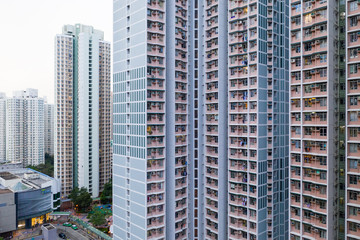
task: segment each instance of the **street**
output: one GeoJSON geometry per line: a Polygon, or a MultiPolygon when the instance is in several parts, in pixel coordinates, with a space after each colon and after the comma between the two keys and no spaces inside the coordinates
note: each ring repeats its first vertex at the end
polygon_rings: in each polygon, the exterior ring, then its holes
{"type": "MultiPolygon", "coordinates": [[[[58,225],[54,226],[57,228],[57,234],[61,233],[62,232],[66,235],[67,239],[72,240],[88,240],[89,238],[86,233],[79,229],[78,230],[74,230],[70,227],[66,227],[61,225],[57,226],[58,225]]],[[[62,239],[58,237],[59,240],[62,239]]]]}

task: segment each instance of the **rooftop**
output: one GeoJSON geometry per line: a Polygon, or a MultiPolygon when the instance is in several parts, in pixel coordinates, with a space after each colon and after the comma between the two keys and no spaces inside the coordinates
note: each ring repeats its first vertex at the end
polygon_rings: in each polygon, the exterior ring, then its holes
{"type": "Polygon", "coordinates": [[[4,189],[8,188],[14,192],[22,191],[32,189],[41,189],[42,185],[50,181],[54,180],[53,178],[29,168],[23,168],[20,166],[14,166],[14,165],[7,167],[3,165],[0,168],[0,189],[4,189]]]}
{"type": "Polygon", "coordinates": [[[0,178],[3,178],[5,180],[10,180],[19,178],[15,175],[7,171],[3,171],[5,172],[0,172],[0,178]]]}
{"type": "Polygon", "coordinates": [[[8,189],[1,189],[0,187],[0,194],[12,193],[12,191],[8,189]]]}

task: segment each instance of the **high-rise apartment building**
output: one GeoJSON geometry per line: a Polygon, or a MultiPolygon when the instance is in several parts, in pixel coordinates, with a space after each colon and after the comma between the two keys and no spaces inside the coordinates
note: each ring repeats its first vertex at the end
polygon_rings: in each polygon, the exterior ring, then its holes
{"type": "Polygon", "coordinates": [[[339,182],[345,170],[340,165],[344,158],[342,151],[344,142],[341,136],[345,126],[341,124],[346,114],[342,113],[343,105],[341,95],[342,89],[345,89],[345,84],[340,82],[345,69],[339,69],[339,64],[344,61],[345,57],[340,55],[341,35],[345,30],[344,26],[339,25],[339,17],[344,17],[343,13],[339,13],[343,1],[320,1],[292,1],[291,6],[291,117],[290,179],[290,194],[291,200],[290,213],[290,223],[291,239],[345,239],[341,235],[345,231],[341,223],[344,213],[341,213],[341,205],[345,204],[340,190],[344,188],[344,183],[339,182]]]}
{"type": "Polygon", "coordinates": [[[45,103],[44,106],[44,152],[52,156],[54,155],[54,105],[52,104],[45,103]]]}
{"type": "Polygon", "coordinates": [[[289,90],[289,1],[254,1],[142,0],[128,1],[114,0],[114,146],[113,173],[114,195],[114,239],[287,239],[289,235],[289,90]]]}
{"type": "Polygon", "coordinates": [[[20,91],[14,92],[13,98],[6,99],[6,160],[12,162],[22,162],[24,166],[32,165],[36,165],[44,163],[44,100],[38,97],[38,91],[35,89],[28,89],[25,91],[20,91]]]}
{"type": "MultiPolygon", "coordinates": [[[[360,163],[360,106],[360,46],[360,1],[342,1],[343,7],[341,10],[341,17],[346,25],[346,35],[343,41],[342,47],[345,52],[346,65],[343,72],[346,77],[346,81],[344,81],[342,86],[345,90],[346,106],[346,111],[344,115],[346,116],[346,123],[340,127],[346,136],[346,142],[340,142],[345,150],[345,156],[342,160],[346,165],[345,183],[346,188],[345,199],[345,237],[342,239],[351,240],[360,239],[360,163]]],[[[344,177],[344,171],[340,168],[340,172],[344,177]]]]}
{"type": "Polygon", "coordinates": [[[5,93],[0,93],[0,163],[5,162],[6,160],[6,97],[5,93]]]}
{"type": "Polygon", "coordinates": [[[89,26],[77,24],[75,25],[64,25],[62,34],[57,35],[55,39],[55,122],[55,177],[61,179],[62,185],[62,194],[65,198],[74,187],[85,187],[96,198],[104,185],[111,177],[111,158],[110,105],[110,43],[104,41],[104,33],[89,26]]]}

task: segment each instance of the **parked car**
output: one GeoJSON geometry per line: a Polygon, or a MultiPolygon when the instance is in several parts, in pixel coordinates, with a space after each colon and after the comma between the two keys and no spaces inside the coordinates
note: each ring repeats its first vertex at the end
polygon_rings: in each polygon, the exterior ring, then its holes
{"type": "Polygon", "coordinates": [[[66,235],[63,233],[59,233],[59,235],[58,236],[62,239],[66,239],[66,235]]]}
{"type": "Polygon", "coordinates": [[[76,225],[72,225],[71,228],[75,230],[79,229],[78,228],[76,225]]]}
{"type": "Polygon", "coordinates": [[[69,227],[73,226],[68,222],[64,222],[66,223],[63,223],[63,226],[69,227]]]}

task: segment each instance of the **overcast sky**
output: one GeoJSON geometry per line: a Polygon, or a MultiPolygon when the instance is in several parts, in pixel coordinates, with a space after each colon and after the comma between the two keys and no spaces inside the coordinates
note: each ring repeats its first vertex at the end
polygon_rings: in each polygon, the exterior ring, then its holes
{"type": "Polygon", "coordinates": [[[105,40],[112,42],[112,0],[0,0],[0,92],[5,92],[8,97],[12,96],[12,92],[16,90],[22,90],[26,88],[38,88],[40,97],[47,96],[48,102],[53,103],[54,93],[54,36],[62,32],[62,26],[66,24],[71,24],[80,23],[94,26],[94,28],[104,31],[105,35],[105,40]]]}

